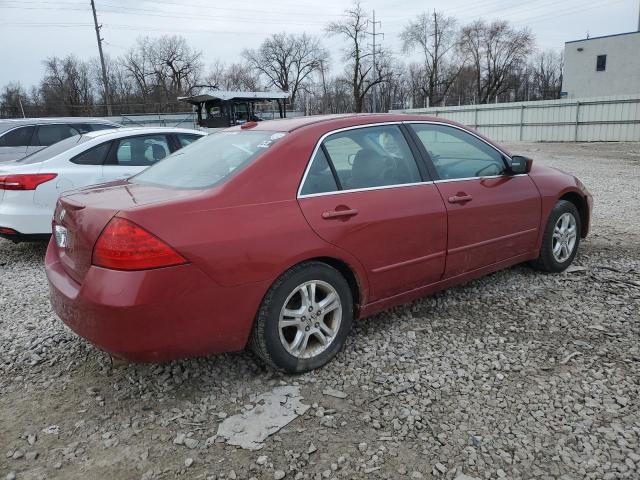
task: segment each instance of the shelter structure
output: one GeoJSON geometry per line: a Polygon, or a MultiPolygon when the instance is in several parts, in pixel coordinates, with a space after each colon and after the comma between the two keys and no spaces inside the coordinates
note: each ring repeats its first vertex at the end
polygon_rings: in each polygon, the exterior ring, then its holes
{"type": "Polygon", "coordinates": [[[275,101],[276,107],[271,110],[277,110],[280,118],[286,118],[286,100],[289,96],[289,92],[275,91],[252,92],[246,91],[229,91],[209,90],[199,94],[186,97],[178,97],[179,101],[187,102],[195,107],[198,125],[205,128],[223,128],[241,124],[251,121],[265,120],[263,114],[275,101]]]}

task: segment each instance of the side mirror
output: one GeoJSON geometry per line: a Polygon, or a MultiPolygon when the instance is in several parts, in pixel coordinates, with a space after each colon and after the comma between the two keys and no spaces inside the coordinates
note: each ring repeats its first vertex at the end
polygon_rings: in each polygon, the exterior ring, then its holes
{"type": "Polygon", "coordinates": [[[532,166],[533,160],[527,157],[516,155],[511,158],[509,165],[511,174],[526,174],[530,172],[532,166]]]}

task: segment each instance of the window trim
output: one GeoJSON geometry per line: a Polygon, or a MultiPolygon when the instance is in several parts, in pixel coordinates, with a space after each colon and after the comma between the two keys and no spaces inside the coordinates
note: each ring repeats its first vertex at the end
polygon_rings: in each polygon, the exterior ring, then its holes
{"type": "MultiPolygon", "coordinates": [[[[399,184],[344,190],[339,190],[331,192],[324,192],[313,194],[302,194],[302,189],[310,170],[312,160],[325,139],[329,136],[336,133],[362,128],[392,125],[406,125],[411,139],[415,142],[417,134],[409,127],[413,124],[418,124],[441,125],[457,129],[473,136],[503,156],[506,162],[511,162],[511,156],[499,148],[493,145],[476,133],[460,126],[450,123],[426,120],[404,120],[402,121],[396,121],[375,123],[358,125],[336,129],[323,134],[317,142],[308,161],[301,181],[297,190],[297,199],[339,194],[395,188],[409,187],[421,185],[444,183],[482,179],[486,179],[508,177],[527,176],[529,174],[520,174],[514,175],[504,174],[492,176],[472,177],[453,179],[439,179],[437,171],[435,177],[432,172],[435,168],[425,148],[420,141],[416,146],[421,158],[415,158],[416,163],[424,162],[428,172],[434,179],[406,184],[399,184]]],[[[413,149],[411,144],[405,136],[414,157],[416,154],[413,149]]],[[[327,159],[331,162],[330,158],[327,159]]]]}
{"type": "MultiPolygon", "coordinates": [[[[405,133],[401,127],[406,122],[400,121],[392,121],[357,125],[336,129],[323,134],[317,142],[307,163],[302,179],[299,184],[297,191],[297,199],[357,192],[378,190],[428,184],[433,184],[432,180],[418,182],[388,185],[351,189],[340,190],[329,192],[324,192],[312,194],[302,194],[302,189],[306,180],[311,167],[312,162],[318,149],[323,147],[324,140],[329,136],[341,132],[365,128],[394,125],[398,125],[400,132],[403,136],[411,152],[421,177],[423,174],[418,164],[424,160],[421,158],[415,158],[416,154],[409,140],[406,138],[405,133]]],[[[331,157],[327,155],[327,159],[330,163],[330,168],[335,177],[338,177],[334,172],[331,157]]],[[[335,183],[340,186],[339,178],[335,183]]]]}
{"type": "Polygon", "coordinates": [[[596,56],[596,72],[605,72],[606,70],[607,58],[607,54],[599,54],[597,55],[596,56]],[[603,58],[604,60],[602,63],[602,68],[598,68],[600,67],[600,59],[603,58]]]}

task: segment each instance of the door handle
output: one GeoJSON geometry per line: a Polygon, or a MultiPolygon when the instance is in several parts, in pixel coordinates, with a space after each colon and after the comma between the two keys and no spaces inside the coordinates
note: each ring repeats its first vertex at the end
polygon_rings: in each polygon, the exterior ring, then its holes
{"type": "Polygon", "coordinates": [[[324,219],[345,218],[354,216],[358,214],[358,211],[355,209],[346,209],[344,210],[332,210],[326,211],[322,213],[322,218],[324,219]]]}
{"type": "Polygon", "coordinates": [[[457,195],[449,197],[448,202],[453,204],[456,203],[462,203],[467,202],[472,200],[474,198],[470,195],[462,194],[457,194],[457,195]]]}

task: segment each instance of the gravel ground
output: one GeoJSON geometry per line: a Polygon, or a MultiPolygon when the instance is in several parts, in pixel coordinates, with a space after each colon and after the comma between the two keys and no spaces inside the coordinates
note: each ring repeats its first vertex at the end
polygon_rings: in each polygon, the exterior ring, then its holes
{"type": "Polygon", "coordinates": [[[139,365],[116,362],[69,331],[50,310],[43,264],[44,245],[0,243],[0,478],[131,479],[171,478],[206,479],[480,478],[510,478],[615,479],[640,477],[640,202],[640,144],[512,144],[511,149],[578,175],[593,193],[596,204],[591,235],[582,245],[571,272],[546,276],[521,265],[359,322],[339,358],[322,370],[299,376],[282,375],[265,369],[247,352],[157,365],[139,365]],[[254,408],[251,397],[284,385],[299,386],[307,411],[270,438],[260,451],[243,450],[215,438],[218,426],[226,417],[254,408]]]}

